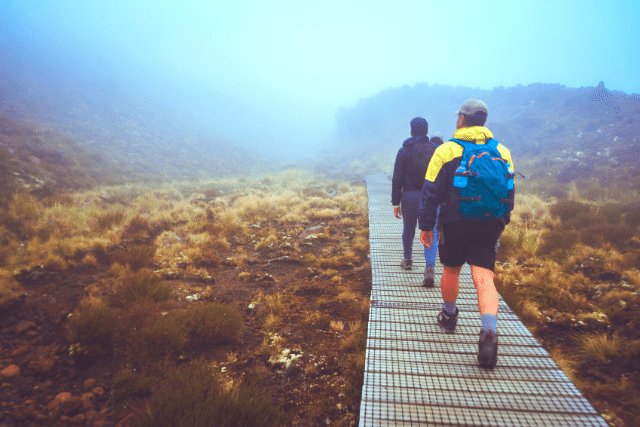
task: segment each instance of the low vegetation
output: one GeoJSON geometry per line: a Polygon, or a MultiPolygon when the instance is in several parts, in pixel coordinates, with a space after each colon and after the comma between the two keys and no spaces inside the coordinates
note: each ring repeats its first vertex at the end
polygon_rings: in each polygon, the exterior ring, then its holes
{"type": "MultiPolygon", "coordinates": [[[[175,184],[151,189],[140,186],[103,187],[83,192],[39,198],[26,194],[15,195],[0,211],[0,304],[9,307],[19,301],[26,288],[33,293],[43,284],[38,277],[54,281],[66,277],[92,277],[65,323],[70,356],[80,368],[107,360],[118,369],[113,372],[111,405],[133,412],[136,425],[323,425],[329,421],[343,426],[357,424],[363,376],[369,301],[368,229],[366,188],[322,179],[297,170],[270,176],[175,184]]],[[[640,206],[623,198],[591,200],[580,196],[582,186],[575,184],[548,191],[530,182],[521,186],[511,224],[503,233],[497,264],[497,287],[506,300],[600,413],[614,426],[640,425],[640,296],[640,206]]]]}
{"type": "Polygon", "coordinates": [[[175,184],[151,189],[141,186],[104,187],[84,192],[39,198],[26,194],[15,195],[0,212],[0,236],[3,240],[0,265],[0,303],[15,307],[24,293],[45,292],[44,285],[68,278],[86,283],[80,294],[65,294],[64,288],[56,287],[56,298],[69,300],[75,308],[63,323],[69,345],[68,356],[80,369],[114,366],[110,404],[113,409],[131,411],[135,426],[222,425],[326,425],[327,419],[339,426],[357,424],[364,367],[370,281],[366,188],[321,179],[306,172],[292,170],[266,177],[175,184]]]}
{"type": "Polygon", "coordinates": [[[552,355],[579,388],[612,426],[640,426],[640,295],[640,237],[637,218],[640,214],[639,205],[621,200],[590,201],[581,198],[575,183],[569,192],[557,194],[559,198],[546,199],[530,194],[520,195],[511,223],[503,234],[496,274],[496,283],[500,293],[552,355]]]}

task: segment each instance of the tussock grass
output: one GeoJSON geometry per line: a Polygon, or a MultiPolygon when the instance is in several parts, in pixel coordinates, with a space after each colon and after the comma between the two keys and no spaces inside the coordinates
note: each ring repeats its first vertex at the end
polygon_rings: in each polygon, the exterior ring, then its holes
{"type": "Polygon", "coordinates": [[[208,303],[206,304],[197,304],[175,314],[179,323],[182,324],[190,340],[191,344],[196,346],[215,345],[234,342],[240,337],[242,325],[242,318],[239,312],[234,308],[227,304],[217,303],[208,303]]]}
{"type": "Polygon", "coordinates": [[[117,305],[123,306],[144,300],[155,302],[160,302],[165,301],[172,297],[173,293],[173,289],[161,280],[160,276],[148,270],[144,269],[134,273],[130,272],[127,268],[118,272],[117,282],[115,285],[112,296],[113,303],[117,305]]]}
{"type": "Polygon", "coordinates": [[[620,349],[620,340],[615,336],[610,336],[607,334],[597,334],[593,335],[588,335],[575,337],[582,356],[589,361],[603,363],[605,364],[610,362],[612,357],[618,353],[620,349]]]}
{"type": "Polygon", "coordinates": [[[70,350],[70,354],[81,359],[97,359],[105,356],[113,350],[113,342],[115,330],[115,326],[117,321],[116,316],[111,307],[103,299],[92,297],[82,301],[71,317],[68,326],[68,337],[72,344],[70,350]]]}
{"type": "Polygon", "coordinates": [[[633,344],[639,339],[640,315],[640,301],[638,297],[640,257],[639,238],[634,208],[628,208],[630,201],[607,199],[608,193],[593,183],[583,186],[571,185],[565,190],[558,189],[559,200],[544,201],[537,196],[525,195],[518,197],[511,223],[503,233],[496,269],[496,285],[503,298],[518,314],[533,333],[544,341],[547,336],[561,344],[551,350],[553,358],[602,413],[607,413],[621,425],[640,419],[637,409],[640,399],[638,379],[628,373],[637,369],[637,363],[630,360],[633,344]]]}
{"type": "Polygon", "coordinates": [[[124,221],[125,217],[124,211],[118,209],[101,214],[98,215],[96,219],[95,229],[100,232],[103,232],[111,229],[115,226],[119,225],[124,221]]]}
{"type": "Polygon", "coordinates": [[[130,368],[125,368],[116,375],[113,380],[113,389],[112,398],[114,403],[120,405],[127,406],[136,400],[151,395],[153,386],[157,382],[156,378],[151,377],[139,374],[130,368]]]}
{"type": "Polygon", "coordinates": [[[170,374],[150,401],[147,409],[136,422],[136,426],[171,427],[202,427],[214,425],[246,427],[275,426],[281,425],[283,417],[280,408],[272,404],[270,394],[256,384],[243,383],[229,390],[224,385],[222,379],[215,375],[210,368],[204,365],[192,365],[176,370],[170,374]]]}
{"type": "Polygon", "coordinates": [[[367,332],[363,333],[363,325],[361,320],[355,320],[357,321],[349,322],[348,329],[340,343],[340,348],[343,352],[348,353],[356,352],[359,349],[366,348],[366,333],[367,332]]]}
{"type": "Polygon", "coordinates": [[[116,249],[111,253],[111,260],[127,267],[134,271],[136,271],[149,266],[155,255],[156,247],[151,245],[139,244],[136,244],[116,249]]]}
{"type": "Polygon", "coordinates": [[[177,320],[175,315],[163,315],[146,318],[140,329],[133,331],[130,335],[128,344],[130,349],[128,353],[128,358],[134,366],[141,367],[149,367],[154,368],[156,363],[161,362],[175,363],[185,350],[189,342],[188,337],[182,324],[177,320]]]}
{"type": "Polygon", "coordinates": [[[345,327],[344,322],[340,321],[332,320],[330,323],[331,330],[332,329],[338,331],[343,331],[345,327]]]}
{"type": "MultiPolygon", "coordinates": [[[[95,274],[96,280],[87,290],[88,296],[68,321],[73,355],[87,363],[113,353],[125,366],[113,380],[113,404],[148,407],[147,415],[170,405],[190,405],[191,400],[162,394],[160,385],[174,381],[171,372],[189,367],[190,360],[200,360],[230,367],[221,389],[230,402],[242,395],[243,409],[254,397],[244,394],[246,381],[232,365],[248,363],[256,354],[265,362],[291,351],[303,357],[303,366],[313,366],[308,375],[319,375],[327,365],[308,363],[306,349],[287,348],[285,338],[301,329],[312,340],[331,340],[330,346],[343,348],[348,357],[329,367],[341,378],[346,369],[363,369],[364,344],[369,301],[362,273],[368,269],[367,197],[365,188],[338,184],[306,172],[288,172],[267,177],[249,177],[154,186],[130,185],[98,188],[80,193],[39,200],[31,196],[16,197],[0,208],[0,273],[0,303],[12,300],[21,291],[13,276],[18,270],[38,268],[62,278],[65,274],[95,274]],[[268,259],[289,258],[301,285],[283,286],[291,279],[280,281],[281,273],[270,275],[268,259]],[[264,293],[247,296],[256,306],[239,311],[228,304],[210,303],[216,298],[235,298],[243,286],[254,290],[258,286],[264,293]],[[304,230],[322,224],[323,231],[305,240],[304,230]],[[263,335],[263,344],[247,348],[255,332],[263,335]],[[243,342],[245,330],[250,333],[247,343],[243,342]]],[[[362,372],[348,372],[349,398],[341,397],[342,404],[356,414],[362,372]]],[[[271,381],[283,365],[262,369],[254,365],[250,369],[271,381]]],[[[291,375],[306,375],[300,366],[291,365],[291,375]]],[[[318,415],[334,408],[317,407],[318,415]]],[[[144,426],[144,412],[136,422],[144,426]]],[[[281,425],[281,418],[267,425],[281,425]]],[[[174,418],[169,425],[182,425],[174,418]]],[[[156,417],[148,423],[158,426],[156,417]]]]}

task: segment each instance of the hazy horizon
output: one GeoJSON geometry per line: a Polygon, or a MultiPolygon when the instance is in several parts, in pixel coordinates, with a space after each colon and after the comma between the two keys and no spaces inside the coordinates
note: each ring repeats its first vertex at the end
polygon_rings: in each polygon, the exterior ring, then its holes
{"type": "Polygon", "coordinates": [[[98,86],[118,88],[134,98],[168,112],[192,117],[230,141],[268,157],[297,157],[318,153],[335,141],[335,116],[340,106],[349,107],[388,88],[425,83],[484,89],[541,83],[559,84],[571,87],[595,86],[603,80],[607,89],[640,94],[640,54],[637,44],[640,33],[635,21],[640,14],[640,3],[629,1],[588,1],[578,5],[556,2],[460,2],[447,4],[403,1],[397,4],[333,2],[309,5],[291,1],[270,3],[245,1],[223,4],[201,1],[132,1],[94,2],[10,0],[0,5],[0,44],[3,68],[16,71],[33,61],[45,69],[62,69],[98,86]],[[8,54],[14,49],[18,59],[8,54]]]}

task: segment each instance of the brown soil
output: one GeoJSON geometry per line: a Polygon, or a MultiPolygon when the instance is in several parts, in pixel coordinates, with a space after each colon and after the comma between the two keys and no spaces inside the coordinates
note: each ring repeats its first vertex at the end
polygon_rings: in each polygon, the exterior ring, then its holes
{"type": "MultiPolygon", "coordinates": [[[[317,262],[309,266],[300,262],[303,254],[314,254],[318,259],[340,252],[354,235],[354,230],[336,220],[323,220],[326,232],[317,238],[308,238],[307,234],[295,236],[299,251],[277,242],[256,252],[253,244],[235,244],[223,258],[229,262],[207,268],[212,278],[203,280],[176,278],[165,280],[173,285],[175,294],[174,309],[199,303],[203,300],[225,302],[237,308],[242,314],[244,325],[240,341],[208,352],[188,354],[181,363],[203,359],[219,368],[229,378],[239,382],[250,375],[261,377],[260,387],[271,391],[274,403],[281,406],[287,417],[286,425],[355,425],[358,418],[360,391],[352,379],[360,375],[348,371],[347,354],[342,350],[341,341],[348,332],[349,322],[360,320],[364,330],[368,316],[367,302],[371,287],[371,275],[366,253],[359,251],[354,258],[331,267],[336,270],[342,281],[333,280],[317,262]],[[260,293],[287,295],[290,308],[278,333],[284,339],[285,347],[302,353],[302,357],[290,367],[269,363],[269,356],[259,351],[265,337],[260,307],[248,308],[260,293]],[[310,325],[305,316],[315,311],[328,319],[342,321],[347,327],[342,331],[330,326],[328,320],[310,325]],[[354,300],[336,298],[345,284],[358,295],[354,300]],[[250,254],[250,263],[239,267],[231,258],[242,253],[250,254]],[[185,298],[197,294],[198,303],[185,298]],[[240,279],[239,272],[250,273],[240,279]]],[[[73,273],[61,273],[38,268],[18,275],[24,290],[21,298],[2,308],[0,315],[0,371],[15,364],[20,368],[19,376],[1,378],[0,427],[50,425],[131,426],[139,411],[145,409],[145,399],[123,405],[112,402],[113,378],[126,365],[126,340],[119,340],[112,355],[84,365],[69,355],[70,341],[66,338],[68,318],[91,287],[102,286],[109,282],[108,265],[101,271],[84,274],[80,263],[73,273]],[[55,397],[63,392],[69,393],[75,398],[84,398],[77,408],[65,410],[56,406],[55,397]]],[[[366,215],[357,220],[366,225],[366,215]]],[[[286,230],[278,230],[280,237],[286,230]]]]}

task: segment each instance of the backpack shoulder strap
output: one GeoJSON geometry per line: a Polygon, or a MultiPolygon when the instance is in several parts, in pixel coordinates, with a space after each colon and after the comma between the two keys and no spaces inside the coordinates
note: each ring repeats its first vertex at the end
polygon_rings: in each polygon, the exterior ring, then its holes
{"type": "Polygon", "coordinates": [[[448,141],[452,141],[455,142],[465,148],[469,145],[476,145],[471,142],[453,138],[452,138],[448,141]]]}
{"type": "Polygon", "coordinates": [[[502,154],[498,149],[499,142],[496,140],[492,138],[488,140],[487,139],[486,145],[488,145],[494,153],[502,158],[502,154]]]}

